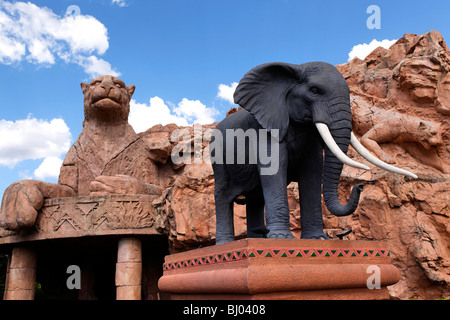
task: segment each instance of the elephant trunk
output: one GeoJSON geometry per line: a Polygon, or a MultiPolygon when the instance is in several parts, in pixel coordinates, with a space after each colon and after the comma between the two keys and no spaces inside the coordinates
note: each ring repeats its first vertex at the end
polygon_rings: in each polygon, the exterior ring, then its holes
{"type": "MultiPolygon", "coordinates": [[[[324,201],[329,211],[336,216],[344,216],[352,214],[357,208],[363,185],[356,185],[352,190],[349,201],[345,205],[341,204],[338,198],[338,184],[340,179],[343,166],[343,162],[356,167],[367,169],[369,168],[352,160],[346,156],[350,142],[352,129],[350,113],[343,112],[335,113],[337,117],[339,113],[340,119],[332,120],[330,129],[325,124],[315,123],[318,129],[325,142],[324,148],[325,150],[325,155],[323,171],[323,193],[324,201]],[[328,135],[323,133],[323,129],[329,132],[328,135]],[[333,142],[329,141],[330,132],[333,142]]],[[[350,108],[344,104],[343,108],[350,108]]]]}
{"type": "Polygon", "coordinates": [[[360,194],[363,189],[363,185],[359,184],[354,186],[347,204],[343,205],[340,202],[338,198],[338,185],[341,174],[343,163],[339,161],[331,151],[325,145],[325,157],[323,175],[323,193],[324,201],[329,211],[336,216],[344,216],[352,214],[356,209],[358,205],[360,194]]]}

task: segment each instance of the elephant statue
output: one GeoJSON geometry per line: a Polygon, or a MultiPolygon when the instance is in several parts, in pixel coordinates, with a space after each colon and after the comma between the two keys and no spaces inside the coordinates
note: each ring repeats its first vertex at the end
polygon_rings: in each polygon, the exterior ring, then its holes
{"type": "Polygon", "coordinates": [[[234,101],[243,108],[228,116],[218,124],[211,139],[210,154],[215,180],[216,230],[216,245],[234,240],[233,202],[246,203],[247,237],[293,238],[289,225],[289,210],[286,186],[292,181],[299,183],[301,239],[328,239],[324,232],[321,202],[322,192],[325,204],[332,214],[338,216],[350,215],[356,210],[363,185],[355,185],[346,204],[341,204],[338,198],[338,184],[344,164],[366,170],[370,168],[347,157],[346,153],[350,144],[368,161],[386,170],[416,178],[414,174],[383,162],[371,154],[361,145],[352,132],[352,124],[349,88],[344,78],[334,66],[323,62],[312,62],[299,65],[278,62],[259,65],[248,72],[241,80],[234,94],[234,101]],[[276,170],[264,174],[268,162],[262,156],[265,152],[276,155],[276,170]],[[238,130],[247,133],[239,146],[238,138],[229,133],[238,130]],[[245,150],[239,162],[238,148],[245,144],[245,150]]]}

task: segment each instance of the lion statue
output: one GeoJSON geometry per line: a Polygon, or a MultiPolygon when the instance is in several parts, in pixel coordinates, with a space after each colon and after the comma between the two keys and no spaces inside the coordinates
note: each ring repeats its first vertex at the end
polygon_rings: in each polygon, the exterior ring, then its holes
{"type": "Polygon", "coordinates": [[[36,220],[38,211],[42,206],[45,198],[54,198],[93,195],[114,194],[161,194],[161,188],[151,182],[157,181],[158,174],[157,167],[148,156],[150,152],[147,146],[128,123],[128,117],[130,110],[130,101],[135,89],[134,85],[128,86],[121,80],[113,76],[105,75],[94,78],[90,84],[81,83],[81,88],[84,95],[84,113],[85,117],[82,131],[77,140],[67,153],[60,171],[59,179],[57,184],[34,180],[24,180],[16,182],[9,186],[4,193],[0,214],[0,224],[4,229],[17,231],[33,226],[36,220]]]}

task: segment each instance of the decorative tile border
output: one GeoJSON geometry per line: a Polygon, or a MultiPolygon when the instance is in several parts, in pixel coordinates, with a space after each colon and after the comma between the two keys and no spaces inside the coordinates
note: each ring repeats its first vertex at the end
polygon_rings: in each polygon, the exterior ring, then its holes
{"type": "Polygon", "coordinates": [[[372,248],[351,249],[339,248],[282,248],[278,249],[264,248],[252,248],[246,249],[232,251],[218,254],[214,254],[200,257],[172,262],[167,262],[163,264],[163,271],[199,266],[222,263],[247,259],[252,258],[270,258],[274,257],[279,258],[303,258],[326,257],[389,257],[390,253],[386,249],[372,248]]]}

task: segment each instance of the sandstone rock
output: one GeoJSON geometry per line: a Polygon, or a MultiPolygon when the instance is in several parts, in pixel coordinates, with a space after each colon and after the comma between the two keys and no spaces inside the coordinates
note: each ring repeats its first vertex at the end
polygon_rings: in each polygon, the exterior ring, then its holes
{"type": "MultiPolygon", "coordinates": [[[[216,124],[197,126],[198,127],[172,127],[172,132],[178,129],[190,139],[186,140],[173,140],[173,150],[181,149],[190,155],[181,166],[174,166],[170,157],[166,165],[159,170],[171,171],[171,175],[166,175],[165,182],[167,188],[162,197],[154,202],[161,219],[166,222],[161,231],[169,236],[171,252],[177,252],[204,245],[214,244],[215,226],[214,179],[211,164],[204,159],[209,159],[209,137],[208,130],[213,129],[216,124]],[[187,145],[188,148],[179,148],[181,144],[187,145]]],[[[245,216],[245,207],[235,204],[235,232],[237,237],[244,237],[246,233],[245,216]]]]}
{"type": "MultiPolygon", "coordinates": [[[[415,181],[375,169],[361,177],[353,168],[344,167],[341,189],[346,198],[353,178],[357,177],[366,184],[357,212],[351,217],[338,219],[346,220],[345,228],[353,228],[351,239],[369,239],[384,240],[389,244],[395,264],[402,272],[401,281],[390,289],[392,297],[403,299],[417,298],[432,299],[449,296],[449,242],[450,195],[449,191],[450,165],[449,138],[450,124],[449,111],[449,87],[450,52],[441,35],[435,31],[422,35],[407,34],[388,49],[375,50],[364,61],[356,60],[338,67],[349,84],[352,97],[352,110],[354,130],[359,135],[373,140],[382,155],[387,156],[399,167],[403,167],[419,175],[419,180],[415,181]],[[373,79],[385,79],[383,89],[372,88],[382,83],[373,79]]],[[[350,149],[350,154],[358,161],[362,159],[350,149]]]]}
{"type": "Polygon", "coordinates": [[[169,124],[165,126],[159,124],[150,128],[144,132],[138,134],[148,146],[150,150],[150,157],[154,162],[162,164],[166,163],[171,153],[174,143],[171,139],[172,132],[179,128],[174,124],[169,124]]]}

